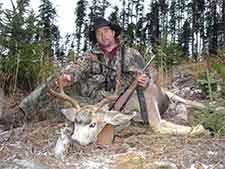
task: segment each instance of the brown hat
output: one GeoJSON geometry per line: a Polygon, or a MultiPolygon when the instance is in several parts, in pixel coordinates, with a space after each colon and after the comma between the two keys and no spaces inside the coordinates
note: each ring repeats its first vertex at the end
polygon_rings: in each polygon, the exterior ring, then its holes
{"type": "Polygon", "coordinates": [[[92,30],[89,33],[89,37],[90,41],[94,44],[96,44],[97,40],[96,39],[96,29],[104,26],[108,26],[113,30],[115,31],[115,38],[119,36],[122,30],[122,28],[117,24],[110,22],[105,19],[101,17],[97,17],[99,18],[96,18],[95,23],[92,30]]]}

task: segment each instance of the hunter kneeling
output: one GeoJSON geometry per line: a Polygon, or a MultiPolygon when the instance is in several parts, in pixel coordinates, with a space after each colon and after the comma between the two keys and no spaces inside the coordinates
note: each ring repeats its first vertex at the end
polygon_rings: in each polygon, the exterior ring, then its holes
{"type": "MultiPolygon", "coordinates": [[[[167,110],[169,103],[169,98],[166,93],[150,80],[149,73],[144,69],[145,65],[142,57],[138,51],[134,49],[125,47],[124,43],[119,38],[121,31],[121,27],[102,18],[97,18],[93,29],[90,33],[90,39],[95,47],[86,53],[84,57],[78,59],[75,65],[68,67],[60,77],[58,82],[60,89],[60,94],[50,89],[50,93],[57,97],[68,101],[73,104],[74,108],[71,108],[62,110],[63,114],[70,120],[74,122],[74,131],[72,138],[82,144],[88,144],[97,141],[104,144],[101,140],[104,136],[104,130],[109,133],[113,133],[111,128],[108,124],[115,125],[128,124],[133,117],[141,114],[145,123],[149,123],[155,133],[184,135],[188,134],[192,135],[199,134],[205,131],[203,127],[200,125],[194,128],[178,125],[172,123],[161,119],[161,115],[167,110]],[[75,85],[80,96],[87,97],[93,100],[94,105],[89,105],[82,107],[63,92],[63,87],[65,82],[71,84],[71,83],[75,85]],[[124,95],[120,93],[125,90],[129,85],[132,92],[128,92],[129,94],[126,100],[127,104],[117,105],[118,101],[117,96],[123,97],[124,95]],[[115,100],[115,104],[111,104],[109,108],[105,104],[111,103],[115,100]],[[120,112],[124,107],[124,112],[134,112],[130,114],[120,112]]],[[[35,99],[32,94],[18,106],[26,113],[33,110],[33,106],[27,103],[31,103],[34,105],[37,95],[35,95],[35,99]]],[[[41,93],[42,88],[39,88],[39,93],[41,93]]],[[[112,135],[109,136],[111,139],[112,135]]]]}

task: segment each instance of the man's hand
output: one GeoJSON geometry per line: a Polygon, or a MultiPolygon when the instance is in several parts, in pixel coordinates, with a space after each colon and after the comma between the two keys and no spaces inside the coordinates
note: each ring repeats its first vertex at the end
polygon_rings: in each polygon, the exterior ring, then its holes
{"type": "Polygon", "coordinates": [[[137,78],[138,86],[144,88],[146,88],[148,85],[149,81],[149,77],[144,73],[139,73],[141,74],[138,74],[137,78]]]}
{"type": "MultiPolygon", "coordinates": [[[[63,82],[63,85],[61,86],[66,87],[71,85],[71,83],[72,79],[70,75],[66,73],[65,73],[59,78],[62,78],[63,82]]],[[[57,85],[58,85],[58,84],[57,83],[57,85]]]]}
{"type": "Polygon", "coordinates": [[[63,80],[66,81],[70,82],[71,80],[71,76],[68,74],[64,73],[63,76],[63,80]]]}

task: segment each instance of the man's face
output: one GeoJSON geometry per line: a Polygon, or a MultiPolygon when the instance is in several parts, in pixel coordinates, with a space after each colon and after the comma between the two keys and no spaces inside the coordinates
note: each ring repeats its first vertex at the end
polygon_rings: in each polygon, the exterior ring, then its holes
{"type": "Polygon", "coordinates": [[[115,30],[114,32],[109,26],[102,26],[104,27],[97,28],[96,31],[96,37],[97,41],[101,46],[105,47],[109,47],[114,44],[115,40],[114,38],[115,34],[115,30]]]}

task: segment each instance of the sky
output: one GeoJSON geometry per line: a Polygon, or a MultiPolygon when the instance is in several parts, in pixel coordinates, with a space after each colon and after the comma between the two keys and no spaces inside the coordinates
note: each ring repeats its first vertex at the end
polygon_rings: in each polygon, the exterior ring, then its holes
{"type": "MultiPolygon", "coordinates": [[[[68,33],[73,33],[74,31],[75,23],[74,25],[75,19],[74,13],[78,0],[50,0],[52,3],[54,8],[55,8],[58,15],[57,21],[56,25],[58,25],[62,37],[63,37],[68,33]]],[[[38,11],[38,7],[40,4],[40,0],[30,0],[30,5],[34,10],[36,12],[38,11]]],[[[10,0],[0,0],[0,3],[3,3],[3,9],[10,9],[11,7],[11,5],[10,0]]],[[[120,4],[119,0],[112,0],[109,2],[113,5],[112,6],[118,5],[120,4]]],[[[110,10],[109,8],[108,12],[106,10],[106,16],[108,14],[110,10]]],[[[15,2],[16,2],[16,0],[12,0],[15,2]]],[[[90,2],[92,1],[90,0],[89,0],[90,2]]]]}

